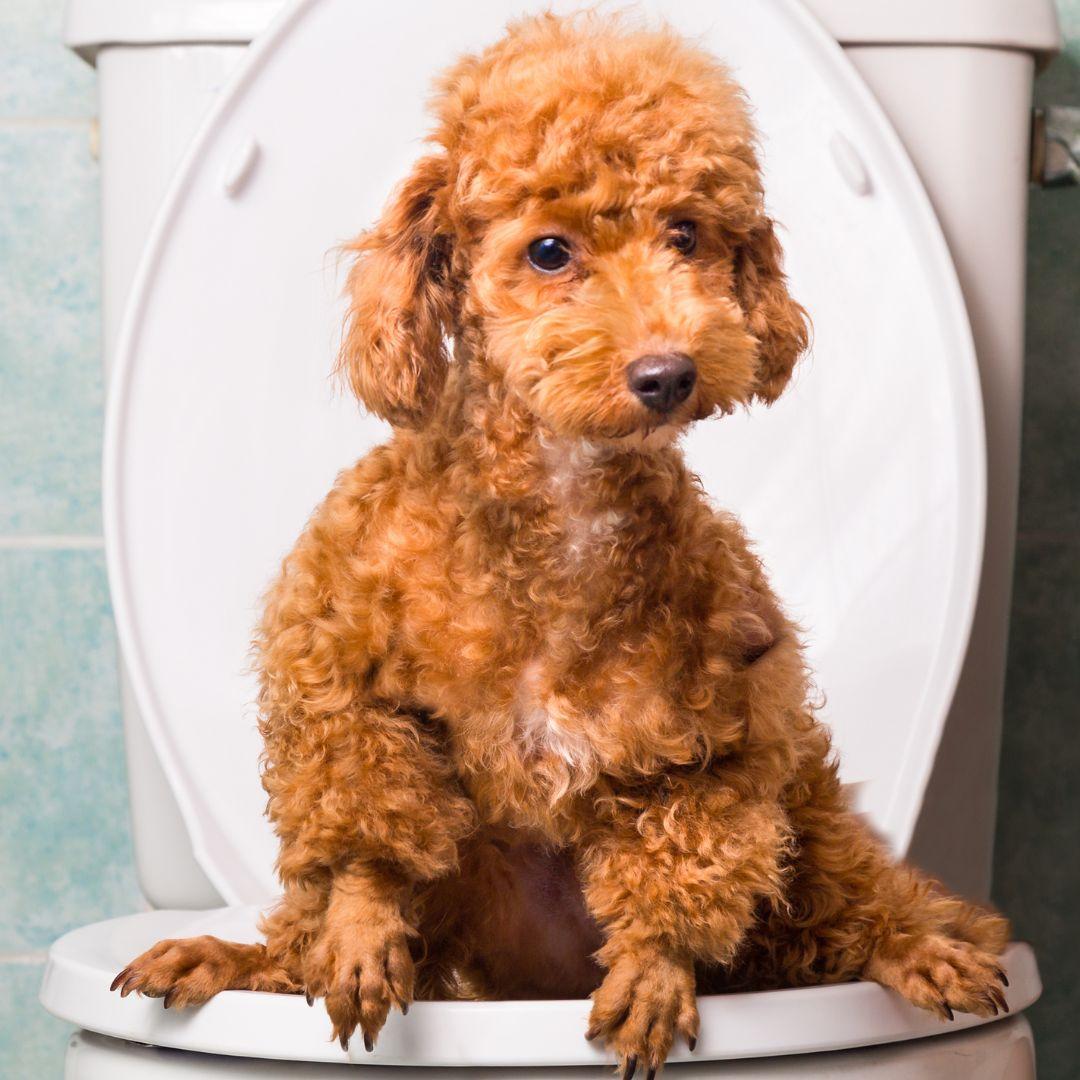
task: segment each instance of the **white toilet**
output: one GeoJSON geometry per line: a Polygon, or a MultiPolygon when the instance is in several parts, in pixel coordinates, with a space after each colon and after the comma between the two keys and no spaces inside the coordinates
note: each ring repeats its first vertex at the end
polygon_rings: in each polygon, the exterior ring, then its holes
{"type": "MultiPolygon", "coordinates": [[[[65,1064],[68,1079],[322,1077],[348,1061],[397,1077],[461,1069],[510,1078],[608,1076],[609,1058],[584,1040],[587,1001],[424,1003],[389,1020],[374,1054],[330,1042],[327,1015],[298,996],[228,992],[196,1010],[165,1012],[160,1001],[109,994],[112,975],[157,939],[204,933],[254,941],[256,912],[274,897],[274,840],[264,820],[247,646],[261,591],[336,472],[386,433],[327,381],[341,316],[336,246],[368,224],[420,146],[429,78],[456,55],[495,38],[509,17],[540,6],[532,0],[403,0],[382,4],[337,0],[70,0],[66,40],[100,72],[108,408],[105,461],[105,518],[110,577],[125,669],[125,714],[136,860],[152,911],[78,929],[53,944],[40,998],[49,1011],[78,1027],[65,1064]]],[[[772,409],[695,428],[686,447],[712,496],[745,519],[791,612],[801,621],[844,764],[860,806],[891,844],[969,895],[987,895],[1019,451],[1024,239],[1031,83],[1035,68],[1059,48],[1053,0],[807,0],[647,0],[636,7],[698,37],[731,65],[757,109],[770,208],[782,224],[793,291],[814,316],[816,342],[791,391],[772,409]]],[[[673,1054],[671,1076],[1033,1078],[1035,1048],[1023,1011],[1041,992],[1032,950],[1014,943],[1006,954],[1012,1015],[987,1022],[964,1014],[947,1026],[872,983],[702,998],[699,1047],[673,1054]]]]}

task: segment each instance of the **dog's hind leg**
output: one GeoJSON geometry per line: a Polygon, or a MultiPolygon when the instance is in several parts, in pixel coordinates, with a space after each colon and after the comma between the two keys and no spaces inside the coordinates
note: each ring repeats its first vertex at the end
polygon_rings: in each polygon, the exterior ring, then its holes
{"type": "Polygon", "coordinates": [[[944,1019],[952,1019],[954,1010],[987,1016],[1010,1011],[1003,991],[1008,981],[998,959],[1008,939],[1009,925],[1002,916],[943,892],[939,886],[903,864],[888,866],[875,895],[885,922],[860,976],[894,989],[912,1003],[932,1011],[944,1019]]]}
{"type": "Polygon", "coordinates": [[[253,990],[284,993],[298,993],[302,988],[301,983],[272,957],[264,944],[244,944],[226,941],[209,936],[163,940],[139,956],[117,975],[110,988],[125,997],[132,992],[163,999],[166,1008],[201,1004],[223,990],[253,990]]]}
{"type": "Polygon", "coordinates": [[[799,845],[785,902],[767,913],[753,933],[741,980],[758,985],[803,985],[860,978],[878,982],[947,1020],[958,1010],[985,1016],[1008,1010],[1003,988],[1007,983],[998,959],[1008,939],[1009,925],[1001,915],[946,893],[939,885],[893,857],[860,817],[850,810],[831,763],[824,757],[807,768],[787,809],[799,845]]]}

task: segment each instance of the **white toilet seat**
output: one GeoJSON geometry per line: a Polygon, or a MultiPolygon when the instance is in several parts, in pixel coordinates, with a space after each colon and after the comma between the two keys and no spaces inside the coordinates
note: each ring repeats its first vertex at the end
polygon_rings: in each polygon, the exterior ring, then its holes
{"type": "MultiPolygon", "coordinates": [[[[106,430],[105,518],[111,585],[126,665],[145,722],[184,814],[199,863],[231,903],[262,904],[274,891],[274,841],[264,820],[246,652],[259,594],[337,470],[385,436],[385,428],[329,393],[326,378],[341,313],[326,254],[369,222],[418,149],[428,78],[452,56],[493,38],[525,0],[479,0],[465,8],[406,0],[387,6],[343,0],[297,0],[256,45],[183,166],[148,245],[117,352],[106,430]]],[[[984,480],[981,398],[966,313],[937,221],[890,126],[835,44],[793,0],[648,0],[639,7],[703,38],[732,65],[755,104],[763,137],[770,208],[783,224],[793,291],[815,316],[817,346],[788,396],[771,411],[697,427],[687,449],[710,491],[745,520],[793,614],[812,629],[808,651],[825,689],[847,780],[858,782],[861,807],[898,852],[907,848],[966,646],[981,562],[984,480]],[[777,88],[773,72],[798,73],[799,96],[777,88]]],[[[329,1043],[326,1013],[292,996],[226,992],[198,1010],[165,1013],[160,1002],[108,993],[113,975],[158,938],[204,933],[255,941],[254,906],[205,913],[158,911],[78,929],[54,944],[41,993],[46,1009],[94,1033],[183,1050],[294,1061],[439,1066],[594,1066],[608,1059],[583,1039],[588,1002],[418,1003],[406,1020],[392,1015],[373,1055],[329,1043]]],[[[912,1040],[987,1024],[968,1015],[947,1026],[872,983],[705,998],[693,1076],[714,1060],[797,1054],[912,1040]]],[[[1014,944],[1007,954],[1013,1009],[1029,1005],[1041,990],[1031,951],[1014,944]]]]}
{"type": "MultiPolygon", "coordinates": [[[[114,976],[136,956],[160,939],[208,934],[239,941],[258,941],[255,906],[206,912],[158,911],[119,918],[72,931],[53,945],[40,997],[48,1011],[82,1028],[122,1039],[210,1053],[301,1061],[424,1066],[533,1067],[601,1064],[614,1060],[584,1039],[589,1001],[415,1002],[406,1018],[392,1012],[372,1055],[357,1038],[347,1053],[329,1039],[328,1019],[320,1003],[309,1009],[302,996],[233,991],[222,993],[199,1009],[166,1011],[158,1000],[133,996],[123,1000],[107,989],[114,976]]],[[[700,997],[701,1031],[698,1047],[691,1055],[684,1045],[674,1048],[670,1061],[716,1061],[802,1054],[912,1040],[985,1025],[988,1021],[962,1013],[949,1025],[873,983],[849,983],[836,986],[700,997]]],[[[1031,947],[1014,942],[1003,957],[1010,981],[1006,999],[1015,1012],[1038,999],[1041,987],[1031,947]]]]}

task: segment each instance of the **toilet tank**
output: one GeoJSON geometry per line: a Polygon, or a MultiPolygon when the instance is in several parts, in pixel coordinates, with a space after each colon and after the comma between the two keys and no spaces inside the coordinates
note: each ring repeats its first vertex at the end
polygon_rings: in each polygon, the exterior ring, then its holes
{"type": "MultiPolygon", "coordinates": [[[[988,505],[982,581],[969,648],[911,850],[911,858],[955,889],[976,898],[989,895],[1018,479],[1023,352],[1024,264],[1031,93],[1034,74],[1060,47],[1054,0],[913,0],[869,5],[865,0],[807,0],[805,5],[841,45],[888,114],[924,182],[952,252],[972,325],[980,369],[987,434],[988,505]]],[[[108,379],[124,304],[155,213],[191,138],[253,39],[286,4],[286,0],[69,0],[64,41],[98,70],[103,240],[104,367],[108,379]]],[[[133,833],[139,880],[148,900],[157,907],[213,907],[221,901],[193,857],[186,828],[121,672],[133,833]]]]}

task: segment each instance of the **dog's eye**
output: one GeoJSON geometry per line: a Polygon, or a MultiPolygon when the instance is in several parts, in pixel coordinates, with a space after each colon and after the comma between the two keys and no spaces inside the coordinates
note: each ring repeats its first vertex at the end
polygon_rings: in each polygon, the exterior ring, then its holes
{"type": "Polygon", "coordinates": [[[695,222],[687,220],[672,223],[669,229],[668,236],[668,244],[682,254],[689,255],[693,253],[697,244],[697,232],[695,222]]]}
{"type": "Polygon", "coordinates": [[[535,240],[528,245],[528,258],[533,267],[543,272],[550,273],[556,272],[564,268],[569,264],[571,257],[571,251],[567,242],[558,236],[547,236],[535,240]]]}

